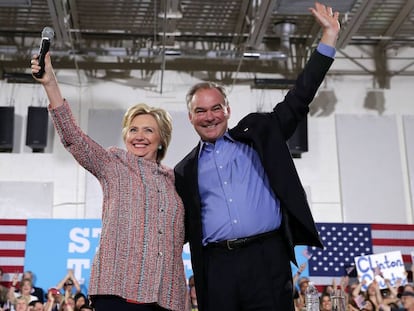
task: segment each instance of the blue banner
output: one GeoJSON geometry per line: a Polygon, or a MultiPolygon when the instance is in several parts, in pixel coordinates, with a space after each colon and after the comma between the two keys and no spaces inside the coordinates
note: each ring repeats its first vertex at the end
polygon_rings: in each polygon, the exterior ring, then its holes
{"type": "MultiPolygon", "coordinates": [[[[81,289],[83,293],[87,294],[91,266],[93,261],[94,256],[99,245],[99,241],[101,230],[101,221],[98,219],[28,219],[25,259],[24,271],[31,270],[35,275],[35,286],[43,288],[46,292],[48,288],[54,287],[66,276],[68,269],[72,269],[76,278],[81,285],[81,289]]],[[[188,245],[184,245],[183,258],[187,280],[192,274],[190,253],[188,245]]]]}

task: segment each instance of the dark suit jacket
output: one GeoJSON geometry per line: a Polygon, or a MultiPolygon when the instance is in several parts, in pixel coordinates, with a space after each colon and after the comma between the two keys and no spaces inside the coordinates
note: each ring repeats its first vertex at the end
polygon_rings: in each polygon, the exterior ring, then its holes
{"type": "MultiPolygon", "coordinates": [[[[311,245],[323,247],[307,202],[306,195],[300,181],[286,142],[294,132],[298,124],[307,114],[309,110],[308,106],[313,99],[318,88],[334,60],[315,51],[311,56],[303,71],[298,77],[294,87],[288,92],[283,101],[276,105],[271,113],[252,113],[243,118],[235,127],[229,130],[229,134],[236,140],[250,145],[257,151],[269,179],[270,184],[274,192],[280,200],[282,213],[282,222],[281,227],[291,259],[295,264],[294,245],[311,245]]],[[[201,311],[203,307],[203,297],[205,281],[203,256],[201,210],[198,183],[197,169],[200,143],[175,167],[176,188],[184,203],[185,208],[186,238],[189,242],[198,302],[201,311]]]]}

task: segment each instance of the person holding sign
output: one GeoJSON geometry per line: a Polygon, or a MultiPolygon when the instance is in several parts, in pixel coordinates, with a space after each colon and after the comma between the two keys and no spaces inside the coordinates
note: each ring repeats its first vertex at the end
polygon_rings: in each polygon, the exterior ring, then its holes
{"type": "MultiPolygon", "coordinates": [[[[130,107],[124,115],[122,134],[126,150],[114,147],[106,149],[87,136],[76,123],[69,104],[63,97],[52,67],[49,51],[45,58],[45,71],[43,77],[35,79],[43,85],[49,100],[49,111],[55,127],[64,146],[82,166],[98,179],[103,189],[102,226],[99,249],[96,254],[92,266],[88,293],[95,311],[129,310],[134,311],[170,310],[180,311],[184,309],[186,294],[186,283],[182,255],[184,240],[184,210],[182,201],[175,191],[173,170],[161,164],[171,139],[172,127],[171,118],[165,110],[141,104],[130,107]]],[[[32,75],[38,73],[40,69],[38,58],[35,54],[31,60],[32,75]]]]}

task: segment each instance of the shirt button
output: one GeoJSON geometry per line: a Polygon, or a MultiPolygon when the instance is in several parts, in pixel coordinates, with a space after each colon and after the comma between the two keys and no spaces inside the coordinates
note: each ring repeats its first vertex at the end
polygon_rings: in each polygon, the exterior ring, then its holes
{"type": "Polygon", "coordinates": [[[163,256],[163,253],[162,252],[158,252],[158,256],[161,257],[163,256]]]}
{"type": "Polygon", "coordinates": [[[221,152],[218,150],[216,150],[216,154],[219,154],[221,152]]]}
{"type": "Polygon", "coordinates": [[[218,167],[221,169],[224,167],[221,165],[218,167]]]}
{"type": "Polygon", "coordinates": [[[230,198],[229,201],[230,202],[234,201],[230,198]]]}
{"type": "Polygon", "coordinates": [[[227,185],[227,181],[224,181],[224,184],[227,185]]]}
{"type": "Polygon", "coordinates": [[[238,222],[237,219],[233,220],[234,225],[235,224],[239,223],[238,222]]]}
{"type": "Polygon", "coordinates": [[[164,232],[160,229],[159,231],[158,229],[158,233],[161,234],[164,232]]]}

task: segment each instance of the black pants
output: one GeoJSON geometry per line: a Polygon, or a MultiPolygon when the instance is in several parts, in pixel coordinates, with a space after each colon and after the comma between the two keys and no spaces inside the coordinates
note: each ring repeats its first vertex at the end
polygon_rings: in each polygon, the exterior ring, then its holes
{"type": "Polygon", "coordinates": [[[166,309],[162,308],[157,305],[153,304],[140,304],[132,303],[128,302],[120,297],[111,295],[97,295],[91,297],[92,305],[96,311],[169,311],[166,309]]]}
{"type": "Polygon", "coordinates": [[[206,289],[206,311],[289,311],[294,310],[292,276],[290,262],[285,243],[280,234],[264,240],[250,244],[242,248],[231,250],[223,248],[205,248],[207,284],[206,289]]]}

